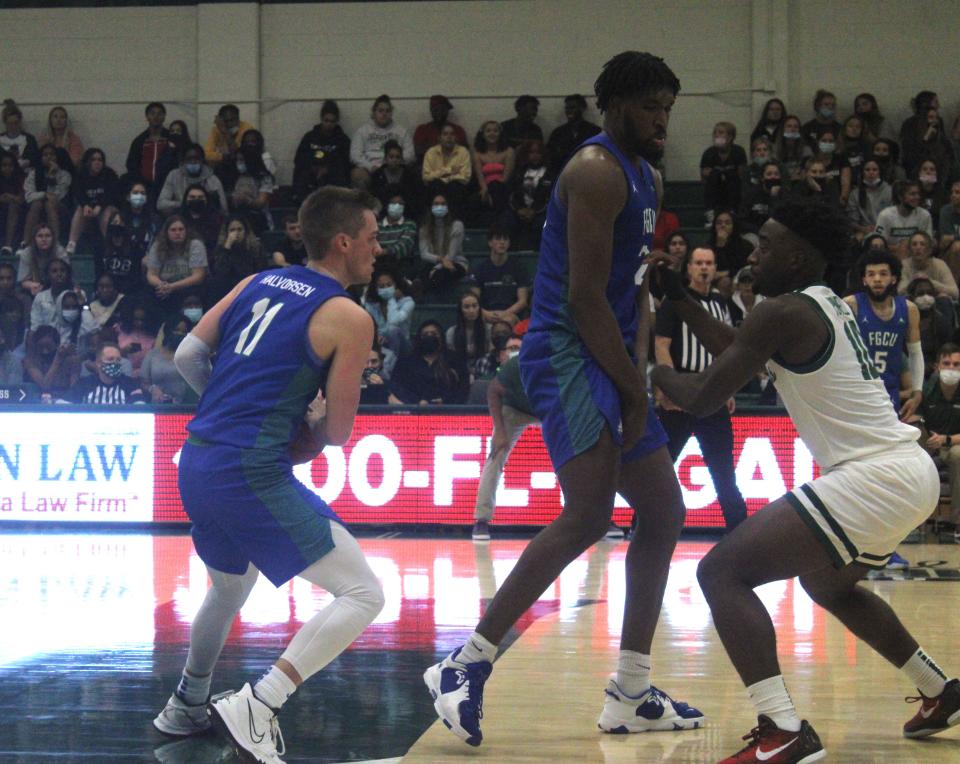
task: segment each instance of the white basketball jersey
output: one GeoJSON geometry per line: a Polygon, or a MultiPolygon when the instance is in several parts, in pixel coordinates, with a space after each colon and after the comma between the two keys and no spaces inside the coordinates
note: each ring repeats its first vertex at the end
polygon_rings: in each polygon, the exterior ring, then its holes
{"type": "Polygon", "coordinates": [[[829,328],[830,338],[821,355],[803,366],[788,365],[777,353],[766,365],[800,436],[823,471],[843,462],[880,452],[902,443],[919,439],[920,431],[900,421],[876,369],[871,362],[851,309],[826,286],[814,285],[796,293],[811,304],[829,328]]]}

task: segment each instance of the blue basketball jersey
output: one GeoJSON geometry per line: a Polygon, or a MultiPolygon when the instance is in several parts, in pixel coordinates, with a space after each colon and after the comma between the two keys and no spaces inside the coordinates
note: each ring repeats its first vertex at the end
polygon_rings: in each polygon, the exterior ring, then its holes
{"type": "Polygon", "coordinates": [[[200,400],[196,416],[187,427],[190,433],[208,442],[246,449],[264,449],[284,453],[317,392],[325,386],[329,364],[316,356],[309,343],[308,326],[312,316],[330,297],[350,297],[336,280],[302,265],[259,273],[239,294],[221,318],[219,344],[210,381],[200,400]]]}
{"type": "MultiPolygon", "coordinates": [[[[614,223],[612,263],[606,290],[606,295],[618,323],[624,342],[632,352],[638,321],[636,298],[644,261],[652,247],[657,207],[657,199],[653,173],[646,161],[640,160],[640,169],[624,155],[606,133],[602,132],[584,142],[581,146],[601,145],[617,158],[623,170],[629,193],[626,204],[614,223]]],[[[549,201],[534,286],[534,298],[529,332],[554,332],[561,330],[576,336],[577,330],[569,312],[569,256],[567,240],[567,211],[558,196],[559,184],[555,184],[549,201]]]]}
{"type": "Polygon", "coordinates": [[[870,359],[877,369],[894,404],[895,408],[899,409],[900,376],[903,369],[903,362],[908,326],[908,310],[906,297],[894,296],[894,312],[889,320],[881,320],[874,311],[869,297],[862,291],[856,295],[857,305],[857,324],[869,354],[870,359]]]}

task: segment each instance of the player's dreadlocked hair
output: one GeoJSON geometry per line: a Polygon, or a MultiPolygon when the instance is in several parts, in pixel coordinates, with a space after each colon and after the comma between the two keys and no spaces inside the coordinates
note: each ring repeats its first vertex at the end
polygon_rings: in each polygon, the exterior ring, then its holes
{"type": "Polygon", "coordinates": [[[604,65],[601,73],[595,83],[594,89],[597,97],[597,107],[601,113],[606,112],[613,97],[625,97],[638,96],[664,89],[670,89],[675,96],[680,89],[680,82],[673,72],[661,58],[645,52],[625,51],[615,56],[604,65]]]}
{"type": "Polygon", "coordinates": [[[844,259],[849,251],[851,240],[851,227],[848,219],[840,208],[816,199],[785,200],[775,208],[770,217],[785,226],[820,252],[827,262],[835,262],[844,259]]]}

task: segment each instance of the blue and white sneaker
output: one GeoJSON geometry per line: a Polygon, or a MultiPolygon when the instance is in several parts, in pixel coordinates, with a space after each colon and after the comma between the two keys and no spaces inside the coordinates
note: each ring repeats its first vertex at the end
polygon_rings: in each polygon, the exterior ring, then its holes
{"type": "Polygon", "coordinates": [[[683,702],[673,700],[670,696],[653,686],[636,698],[628,696],[620,689],[615,680],[611,677],[604,692],[604,706],[598,722],[599,728],[605,732],[615,734],[622,734],[651,731],[669,731],[701,728],[706,718],[700,711],[683,702]]]}
{"type": "Polygon", "coordinates": [[[885,567],[888,569],[906,569],[910,567],[910,563],[896,552],[893,552],[888,562],[885,567]]]}
{"type": "Polygon", "coordinates": [[[473,746],[479,746],[483,740],[479,722],[482,717],[483,686],[492,671],[492,664],[488,661],[465,664],[456,660],[462,648],[458,648],[441,662],[428,668],[423,675],[423,679],[434,701],[434,707],[441,721],[458,737],[473,746]]]}

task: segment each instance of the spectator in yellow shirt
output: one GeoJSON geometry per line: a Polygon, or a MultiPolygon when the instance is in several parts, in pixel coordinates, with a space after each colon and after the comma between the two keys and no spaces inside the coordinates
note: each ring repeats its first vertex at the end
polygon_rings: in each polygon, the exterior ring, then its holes
{"type": "Polygon", "coordinates": [[[429,149],[424,156],[422,171],[422,178],[430,197],[439,194],[445,196],[452,207],[457,210],[461,209],[467,187],[472,175],[472,167],[470,153],[465,147],[458,145],[454,126],[445,122],[440,131],[440,144],[429,149]]]}
{"type": "Polygon", "coordinates": [[[207,164],[215,168],[223,161],[233,156],[239,148],[244,133],[253,127],[248,123],[241,121],[238,107],[232,104],[226,104],[220,108],[214,120],[214,125],[211,129],[204,147],[207,164]]]}

